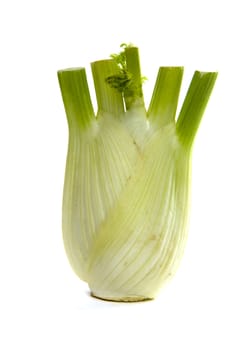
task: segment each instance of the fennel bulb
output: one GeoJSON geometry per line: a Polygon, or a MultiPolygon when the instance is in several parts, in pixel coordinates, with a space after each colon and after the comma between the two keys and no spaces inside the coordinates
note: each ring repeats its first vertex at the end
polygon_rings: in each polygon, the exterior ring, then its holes
{"type": "Polygon", "coordinates": [[[183,67],[160,67],[150,104],[147,110],[144,103],[138,50],[136,47],[123,45],[123,51],[110,59],[95,62],[91,64],[98,107],[96,115],[93,109],[84,68],[74,68],[57,71],[69,128],[69,140],[63,198],[63,235],[66,252],[73,269],[81,279],[87,282],[93,295],[106,300],[135,301],[154,298],[162,285],[176,270],[185,247],[189,214],[191,158],[193,142],[200,122],[217,76],[216,72],[195,72],[179,115],[175,118],[183,72],[183,67]]]}

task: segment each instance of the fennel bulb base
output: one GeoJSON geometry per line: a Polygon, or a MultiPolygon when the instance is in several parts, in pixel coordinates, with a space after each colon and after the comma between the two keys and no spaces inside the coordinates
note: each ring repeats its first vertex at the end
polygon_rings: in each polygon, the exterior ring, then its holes
{"type": "Polygon", "coordinates": [[[141,295],[116,295],[101,293],[91,291],[91,295],[92,297],[106,301],[119,302],[139,302],[153,300],[154,298],[141,295]]]}

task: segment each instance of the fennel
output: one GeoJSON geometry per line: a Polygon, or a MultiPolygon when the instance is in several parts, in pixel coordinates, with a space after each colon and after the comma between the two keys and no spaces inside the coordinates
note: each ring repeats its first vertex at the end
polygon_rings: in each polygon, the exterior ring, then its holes
{"type": "Polygon", "coordinates": [[[94,112],[90,96],[85,68],[74,68],[57,71],[69,127],[69,140],[63,198],[63,235],[66,252],[72,267],[79,277],[88,283],[93,296],[108,300],[135,301],[154,298],[163,285],[176,271],[183,253],[187,237],[188,228],[190,193],[191,158],[194,139],[217,76],[216,72],[195,72],[180,112],[176,119],[176,112],[183,73],[183,67],[160,67],[150,104],[147,110],[144,101],[138,49],[133,46],[124,45],[120,54],[112,55],[111,59],[93,62],[91,66],[95,87],[98,111],[94,112]]]}

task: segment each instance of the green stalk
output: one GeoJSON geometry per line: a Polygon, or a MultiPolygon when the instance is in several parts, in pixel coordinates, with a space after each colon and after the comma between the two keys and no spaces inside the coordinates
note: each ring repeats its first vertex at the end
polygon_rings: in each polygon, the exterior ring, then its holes
{"type": "Polygon", "coordinates": [[[97,100],[98,108],[98,114],[101,112],[108,112],[118,117],[124,110],[122,95],[120,92],[110,86],[106,81],[107,77],[117,74],[119,72],[119,68],[114,60],[104,60],[98,61],[92,63],[91,65],[97,100]]]}
{"type": "Polygon", "coordinates": [[[156,124],[157,127],[162,127],[170,122],[175,121],[175,117],[178,101],[183,74],[183,67],[160,67],[148,111],[148,116],[151,122],[156,124]]]}
{"type": "Polygon", "coordinates": [[[68,124],[70,129],[78,127],[80,129],[85,129],[89,127],[92,120],[96,119],[95,118],[94,112],[90,96],[89,89],[87,81],[85,69],[83,68],[70,68],[72,69],[58,70],[58,77],[63,100],[68,122],[68,124]]]}
{"type": "Polygon", "coordinates": [[[177,133],[181,141],[187,149],[191,148],[196,134],[203,115],[205,109],[210,96],[217,77],[217,72],[204,72],[196,71],[193,77],[185,99],[179,115],[178,120],[176,125],[177,129],[177,133]]]}
{"type": "Polygon", "coordinates": [[[126,47],[125,52],[126,64],[126,68],[128,73],[131,78],[131,82],[127,90],[125,88],[124,95],[126,107],[128,110],[136,101],[138,106],[139,105],[144,106],[144,103],[142,87],[142,81],[140,65],[139,52],[138,48],[129,46],[130,47],[126,47]]]}

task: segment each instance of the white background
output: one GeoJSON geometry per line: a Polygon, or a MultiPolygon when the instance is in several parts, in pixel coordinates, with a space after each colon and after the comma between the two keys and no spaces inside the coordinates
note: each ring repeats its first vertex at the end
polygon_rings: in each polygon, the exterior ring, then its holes
{"type": "Polygon", "coordinates": [[[232,161],[233,95],[232,12],[231,1],[179,0],[144,1],[78,0],[51,0],[31,1],[2,0],[0,7],[0,221],[0,349],[5,350],[22,349],[26,350],[77,349],[139,349],[180,350],[233,349],[232,255],[233,231],[232,216],[233,180],[232,161]],[[140,48],[142,72],[150,79],[145,85],[145,100],[149,101],[158,67],[162,65],[185,65],[185,73],[181,97],[185,92],[194,70],[219,70],[219,76],[195,143],[193,158],[193,194],[191,224],[188,245],[178,274],[153,302],[131,304],[108,303],[94,299],[89,296],[87,287],[73,273],[65,256],[61,234],[61,201],[68,133],[65,116],[56,75],[58,69],[74,66],[86,66],[89,73],[89,62],[108,57],[109,53],[117,52],[121,42],[132,42],[140,48]]]}

